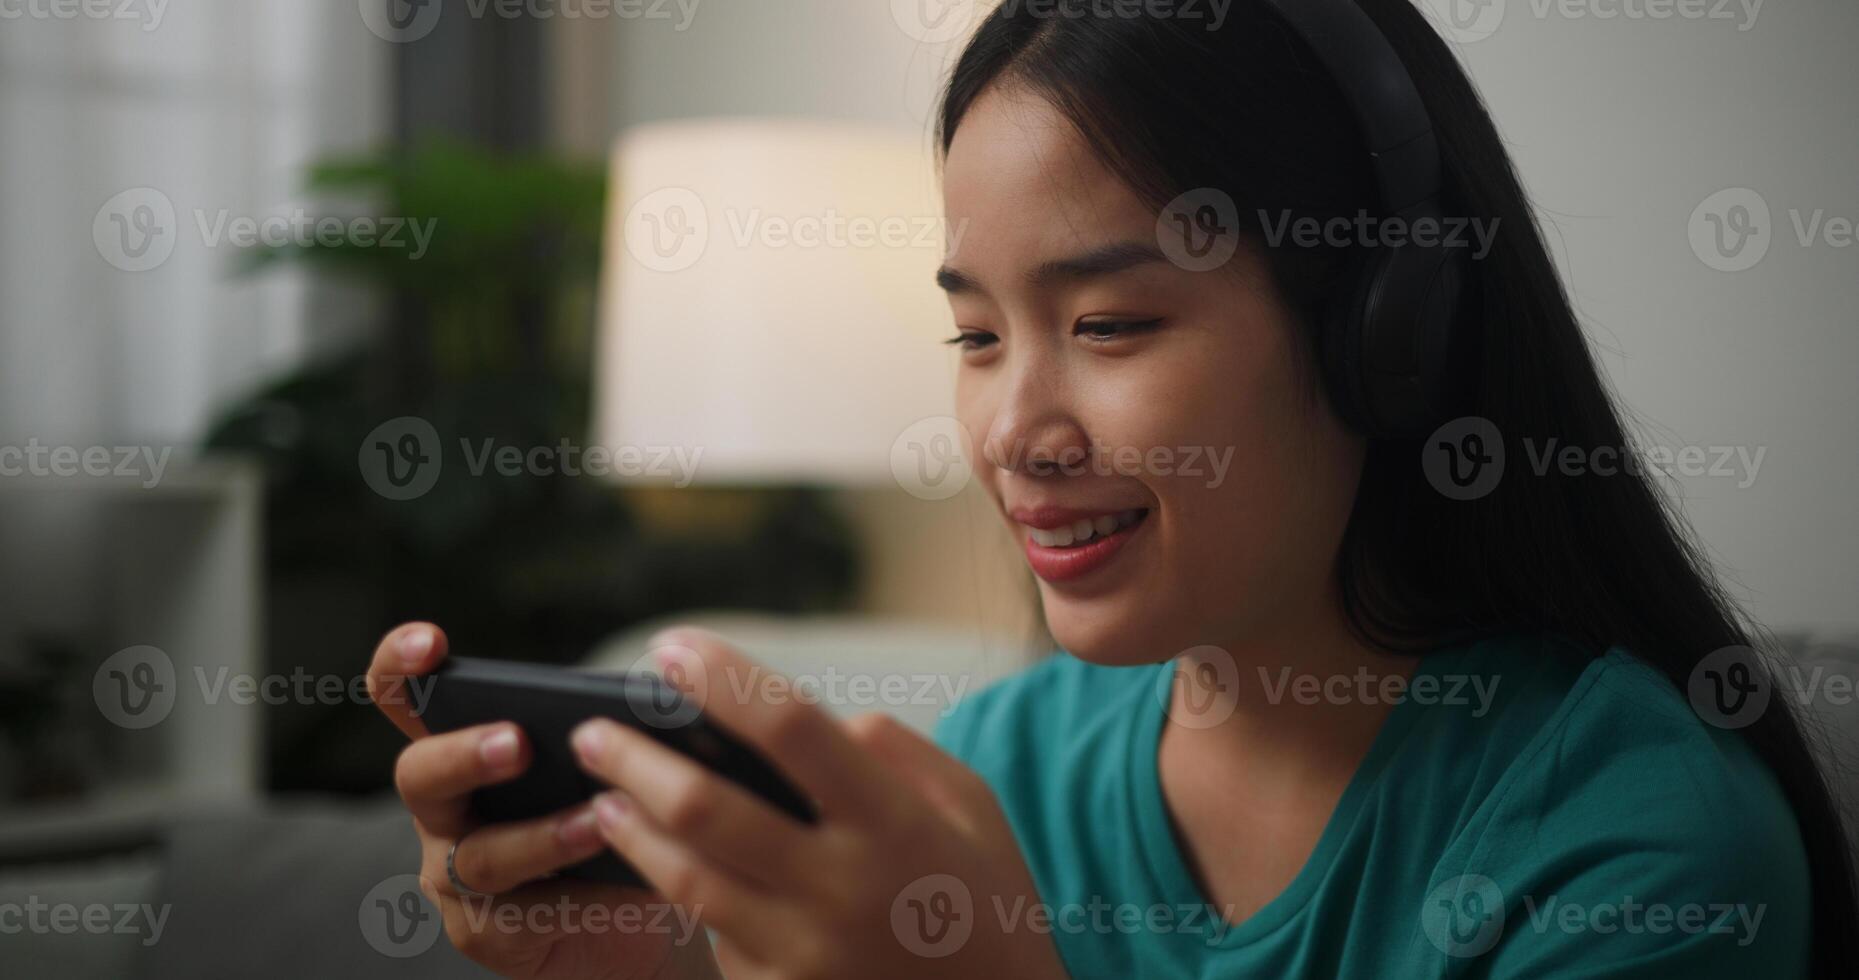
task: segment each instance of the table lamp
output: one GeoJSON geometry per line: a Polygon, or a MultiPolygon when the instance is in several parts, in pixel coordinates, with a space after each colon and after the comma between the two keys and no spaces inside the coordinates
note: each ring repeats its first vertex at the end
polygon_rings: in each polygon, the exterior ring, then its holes
{"type": "MultiPolygon", "coordinates": [[[[598,443],[610,449],[678,447],[701,455],[692,475],[703,484],[892,485],[892,447],[910,426],[951,411],[954,356],[936,342],[954,332],[946,301],[932,281],[944,252],[944,229],[931,145],[922,133],[854,123],[789,119],[718,119],[651,123],[622,134],[613,153],[603,273],[595,425],[598,443]]],[[[629,482],[666,482],[672,472],[619,474],[629,482]]]]}
{"type": "MultiPolygon", "coordinates": [[[[951,418],[956,351],[939,342],[955,332],[946,301],[933,279],[945,251],[945,229],[931,143],[924,133],[847,122],[762,118],[673,121],[640,126],[619,137],[613,155],[603,273],[594,432],[600,445],[647,462],[668,446],[700,454],[690,471],[618,472],[631,485],[826,486],[859,534],[867,562],[860,607],[867,613],[966,623],[1023,636],[1032,612],[1024,569],[983,496],[968,486],[970,447],[951,418]]],[[[679,491],[648,490],[657,515],[690,520],[679,491]]]]}

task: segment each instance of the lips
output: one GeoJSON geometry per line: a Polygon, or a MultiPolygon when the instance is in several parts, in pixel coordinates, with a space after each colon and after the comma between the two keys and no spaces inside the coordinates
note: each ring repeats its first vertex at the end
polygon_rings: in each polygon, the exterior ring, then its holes
{"type": "Polygon", "coordinates": [[[1024,546],[1030,568],[1042,580],[1053,583],[1079,579],[1107,565],[1143,526],[1149,513],[1147,508],[1088,511],[1051,507],[1015,511],[1010,515],[1024,533],[1024,546]]]}

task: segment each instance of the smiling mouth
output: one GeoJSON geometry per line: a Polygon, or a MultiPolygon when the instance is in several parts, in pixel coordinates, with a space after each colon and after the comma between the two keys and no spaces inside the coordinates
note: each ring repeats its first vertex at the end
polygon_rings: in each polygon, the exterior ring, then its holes
{"type": "Polygon", "coordinates": [[[1037,528],[1021,523],[1026,535],[1023,541],[1025,556],[1031,570],[1038,578],[1054,586],[1082,579],[1111,564],[1146,523],[1150,510],[1142,508],[1097,515],[1048,528],[1037,528]]]}
{"type": "Polygon", "coordinates": [[[1109,537],[1142,521],[1148,514],[1147,508],[1136,508],[1090,518],[1081,518],[1071,523],[1053,528],[1039,528],[1021,524],[1033,543],[1044,548],[1064,549],[1081,547],[1097,540],[1109,537]]]}

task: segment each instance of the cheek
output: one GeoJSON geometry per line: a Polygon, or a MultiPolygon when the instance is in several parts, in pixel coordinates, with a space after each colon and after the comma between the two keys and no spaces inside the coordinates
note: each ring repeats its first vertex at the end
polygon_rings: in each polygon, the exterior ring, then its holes
{"type": "Polygon", "coordinates": [[[1289,332],[1276,325],[1237,329],[1232,325],[1157,367],[1156,375],[1118,394],[1118,404],[1153,406],[1144,412],[1124,414],[1117,438],[1133,445],[1160,447],[1173,466],[1168,473],[1146,467],[1143,479],[1161,505],[1163,540],[1176,590],[1196,608],[1233,608],[1232,596],[1276,594],[1282,601],[1323,584],[1352,502],[1360,449],[1299,375],[1289,332]]]}
{"type": "Polygon", "coordinates": [[[1288,370],[1288,351],[1265,335],[1269,327],[1250,327],[1224,323],[1175,338],[1165,347],[1133,360],[1126,369],[1098,378],[1090,403],[1099,408],[1084,426],[1098,444],[1125,451],[1126,464],[1142,453],[1141,478],[1162,498],[1220,490],[1205,485],[1218,477],[1210,469],[1210,456],[1236,463],[1257,452],[1291,421],[1298,397],[1288,370]]]}
{"type": "Polygon", "coordinates": [[[974,477],[989,494],[998,498],[997,469],[985,462],[982,454],[983,442],[987,437],[995,415],[994,395],[982,379],[973,370],[958,370],[955,388],[955,417],[961,425],[965,440],[963,451],[971,465],[974,477]]]}

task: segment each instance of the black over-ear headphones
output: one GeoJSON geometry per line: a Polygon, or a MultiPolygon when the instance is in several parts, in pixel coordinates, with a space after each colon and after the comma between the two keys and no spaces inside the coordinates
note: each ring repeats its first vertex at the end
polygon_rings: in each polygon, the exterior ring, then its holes
{"type": "MultiPolygon", "coordinates": [[[[1454,322],[1468,285],[1465,248],[1444,246],[1442,226],[1434,223],[1430,244],[1375,245],[1337,290],[1321,330],[1320,347],[1326,384],[1335,408],[1355,429],[1374,438],[1423,435],[1450,412],[1454,382],[1450,367],[1454,322]]],[[[1350,108],[1367,149],[1383,212],[1382,220],[1399,219],[1410,233],[1419,222],[1441,220],[1440,152],[1427,111],[1406,68],[1378,27],[1354,0],[1264,0],[1319,59],[1350,108]]]]}

